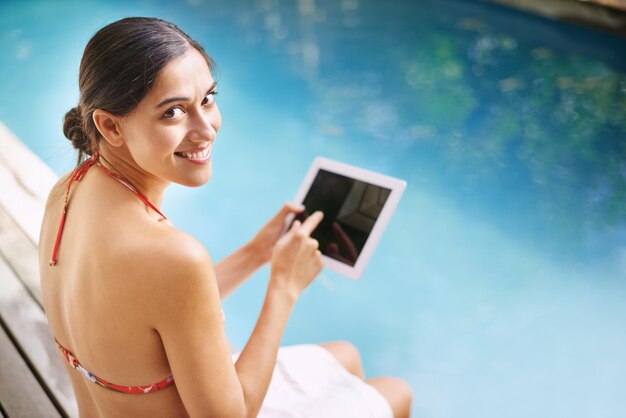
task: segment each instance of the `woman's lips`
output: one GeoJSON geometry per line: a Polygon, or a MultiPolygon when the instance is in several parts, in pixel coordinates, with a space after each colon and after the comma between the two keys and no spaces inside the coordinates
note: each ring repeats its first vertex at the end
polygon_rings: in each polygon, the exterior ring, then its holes
{"type": "Polygon", "coordinates": [[[211,156],[212,152],[212,146],[210,145],[201,151],[193,152],[175,152],[175,155],[180,158],[182,158],[191,162],[199,164],[204,164],[208,162],[211,156]]]}

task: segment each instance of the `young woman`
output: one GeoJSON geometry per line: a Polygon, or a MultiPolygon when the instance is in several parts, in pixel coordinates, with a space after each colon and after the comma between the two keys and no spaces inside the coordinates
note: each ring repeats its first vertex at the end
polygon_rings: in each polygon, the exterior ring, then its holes
{"type": "Polygon", "coordinates": [[[94,35],[84,51],[79,74],[80,97],[78,106],[67,113],[63,131],[79,151],[77,168],[60,179],[49,195],[40,236],[40,260],[42,295],[49,324],[72,382],[81,416],[88,417],[369,417],[409,416],[410,390],[404,381],[392,378],[364,379],[358,353],[350,343],[339,342],[278,348],[286,322],[302,290],[316,277],[323,265],[317,242],[309,236],[324,215],[316,213],[282,233],[286,215],[303,210],[288,203],[247,244],[215,266],[204,246],[190,235],[176,229],[160,210],[164,190],[171,182],[196,188],[210,181],[212,150],[222,120],[215,100],[216,84],[211,74],[212,62],[202,47],[173,24],[153,18],[129,18],[109,24],[94,35]],[[268,261],[272,265],[264,304],[256,325],[243,351],[233,356],[229,350],[220,301],[268,261]]]}

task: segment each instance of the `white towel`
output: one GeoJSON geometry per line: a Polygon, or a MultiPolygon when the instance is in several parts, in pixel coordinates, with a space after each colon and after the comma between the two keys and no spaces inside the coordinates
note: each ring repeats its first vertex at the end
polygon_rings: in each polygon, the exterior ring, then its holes
{"type": "MultiPolygon", "coordinates": [[[[394,418],[391,408],[386,400],[377,390],[349,372],[338,362],[330,352],[320,346],[307,344],[281,347],[278,354],[277,361],[269,388],[258,418],[344,418],[348,417],[371,418],[394,418]]],[[[238,357],[238,353],[233,355],[234,362],[238,357]]]]}

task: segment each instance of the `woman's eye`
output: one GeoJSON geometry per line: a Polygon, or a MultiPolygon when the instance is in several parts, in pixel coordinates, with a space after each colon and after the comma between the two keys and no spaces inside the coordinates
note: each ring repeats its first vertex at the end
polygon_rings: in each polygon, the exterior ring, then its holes
{"type": "Polygon", "coordinates": [[[166,119],[171,119],[176,118],[182,115],[183,114],[183,110],[179,107],[175,107],[168,110],[163,114],[163,118],[166,119]]]}
{"type": "Polygon", "coordinates": [[[212,93],[208,93],[206,97],[203,99],[202,103],[203,107],[205,105],[209,105],[215,102],[215,95],[218,93],[216,92],[210,92],[212,93]]]}

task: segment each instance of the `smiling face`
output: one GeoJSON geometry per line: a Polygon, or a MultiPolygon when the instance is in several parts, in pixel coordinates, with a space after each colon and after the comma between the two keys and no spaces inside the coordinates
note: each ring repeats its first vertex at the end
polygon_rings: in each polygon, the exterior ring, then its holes
{"type": "Polygon", "coordinates": [[[221,125],[221,116],[214,98],[216,86],[205,58],[196,50],[190,47],[184,54],[168,63],[160,72],[152,89],[140,102],[134,110],[122,118],[120,128],[129,152],[139,167],[155,176],[167,181],[191,187],[199,186],[208,182],[212,173],[211,157],[213,144],[221,125]]]}

